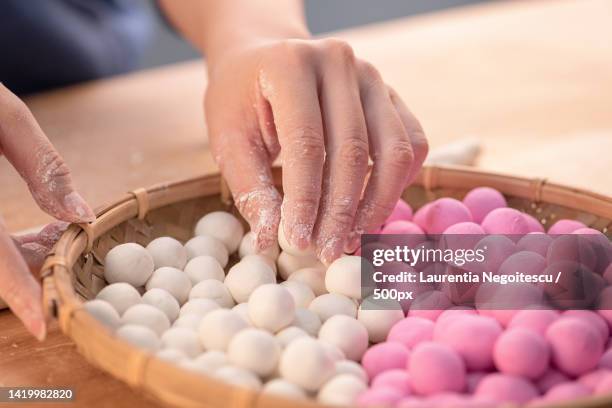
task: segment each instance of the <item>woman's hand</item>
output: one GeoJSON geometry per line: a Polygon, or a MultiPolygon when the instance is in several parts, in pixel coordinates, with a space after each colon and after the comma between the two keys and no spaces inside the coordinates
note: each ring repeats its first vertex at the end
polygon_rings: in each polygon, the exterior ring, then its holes
{"type": "Polygon", "coordinates": [[[282,226],[289,242],[301,249],[313,244],[320,259],[329,263],[346,251],[355,250],[359,243],[359,235],[383,223],[405,187],[415,177],[427,154],[428,145],[421,126],[394,91],[385,84],[378,71],[371,64],[356,58],[349,44],[335,39],[311,40],[274,40],[266,39],[217,53],[209,62],[209,83],[205,100],[205,107],[212,150],[233,193],[238,208],[256,234],[258,247],[264,248],[274,243],[282,211],[282,226]],[[270,165],[280,152],[282,162],[284,196],[282,200],[272,181],[270,165]],[[373,169],[368,178],[368,157],[373,160],[373,169]]]}
{"type": "MultiPolygon", "coordinates": [[[[24,103],[0,83],[0,153],[4,154],[28,185],[33,197],[41,209],[58,219],[69,222],[89,222],[95,219],[94,213],[73,187],[68,167],[51,144],[24,103]]],[[[11,238],[0,218],[0,296],[20,319],[31,333],[41,340],[45,337],[46,330],[41,303],[41,290],[37,280],[30,271],[38,271],[46,254],[67,224],[63,223],[54,223],[45,228],[39,233],[21,237],[11,238]]]]}

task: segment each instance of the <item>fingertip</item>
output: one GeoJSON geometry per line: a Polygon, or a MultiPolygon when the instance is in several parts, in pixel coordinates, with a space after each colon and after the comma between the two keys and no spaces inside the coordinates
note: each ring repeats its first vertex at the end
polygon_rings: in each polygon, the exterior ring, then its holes
{"type": "Polygon", "coordinates": [[[318,259],[322,262],[327,266],[343,254],[344,241],[341,237],[337,236],[331,236],[323,241],[321,245],[319,245],[318,252],[318,259]]]}
{"type": "Polygon", "coordinates": [[[69,221],[80,223],[87,222],[91,222],[95,221],[96,217],[93,211],[79,193],[75,191],[72,191],[64,197],[63,202],[63,206],[65,210],[68,214],[69,221]]]}

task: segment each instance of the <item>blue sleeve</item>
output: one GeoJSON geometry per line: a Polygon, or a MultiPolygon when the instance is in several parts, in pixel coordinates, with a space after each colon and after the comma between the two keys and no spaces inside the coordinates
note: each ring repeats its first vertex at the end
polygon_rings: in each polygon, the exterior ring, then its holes
{"type": "Polygon", "coordinates": [[[153,21],[148,10],[132,0],[1,0],[0,5],[0,53],[2,60],[0,64],[0,80],[12,91],[20,94],[34,92],[130,71],[138,66],[142,54],[152,35],[153,21]]]}

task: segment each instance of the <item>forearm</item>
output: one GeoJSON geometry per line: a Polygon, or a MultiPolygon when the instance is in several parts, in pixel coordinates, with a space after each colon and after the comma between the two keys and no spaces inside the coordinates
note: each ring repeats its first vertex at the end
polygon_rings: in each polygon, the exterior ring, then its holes
{"type": "Polygon", "coordinates": [[[310,36],[303,15],[302,2],[298,0],[202,0],[198,1],[192,0],[183,1],[169,0],[159,0],[162,8],[168,17],[191,43],[212,61],[234,48],[269,39],[288,38],[306,38],[310,36]]]}

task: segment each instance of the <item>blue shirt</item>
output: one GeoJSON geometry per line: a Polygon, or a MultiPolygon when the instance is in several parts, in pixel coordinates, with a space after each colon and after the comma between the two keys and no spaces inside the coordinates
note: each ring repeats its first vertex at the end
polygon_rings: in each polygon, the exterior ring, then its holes
{"type": "Polygon", "coordinates": [[[1,0],[0,5],[0,81],[15,93],[24,94],[125,72],[136,68],[146,46],[152,37],[153,29],[153,15],[136,0],[1,0]]]}

